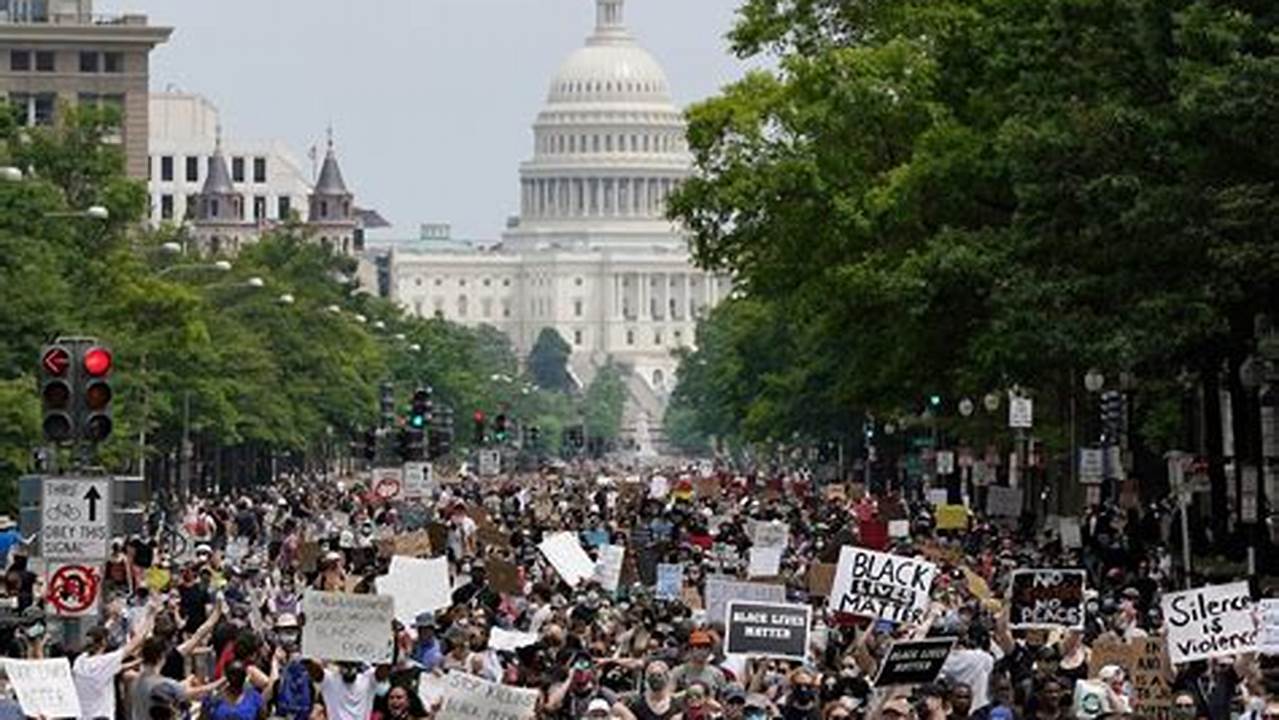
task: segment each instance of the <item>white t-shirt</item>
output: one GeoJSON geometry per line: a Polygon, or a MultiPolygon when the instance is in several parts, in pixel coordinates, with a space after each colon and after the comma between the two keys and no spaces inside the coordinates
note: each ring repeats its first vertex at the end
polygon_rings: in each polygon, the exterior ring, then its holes
{"type": "Polygon", "coordinates": [[[949,654],[942,667],[940,675],[946,679],[965,684],[970,688],[972,700],[972,710],[980,709],[989,704],[989,680],[995,661],[991,654],[981,650],[971,649],[956,649],[949,654]]]}
{"type": "Polygon", "coordinates": [[[478,526],[469,516],[463,516],[460,521],[459,526],[452,529],[449,536],[449,545],[456,557],[463,557],[465,554],[466,541],[476,534],[478,526]]]}
{"type": "Polygon", "coordinates": [[[116,713],[114,679],[121,670],[125,651],[120,649],[112,652],[96,655],[81,654],[72,666],[72,676],[81,708],[83,718],[90,720],[97,718],[114,719],[116,713]]]}
{"type": "Polygon", "coordinates": [[[371,668],[359,674],[351,684],[344,683],[340,670],[327,668],[321,683],[320,690],[326,708],[328,720],[368,720],[371,715],[375,698],[375,669],[371,668]]]}

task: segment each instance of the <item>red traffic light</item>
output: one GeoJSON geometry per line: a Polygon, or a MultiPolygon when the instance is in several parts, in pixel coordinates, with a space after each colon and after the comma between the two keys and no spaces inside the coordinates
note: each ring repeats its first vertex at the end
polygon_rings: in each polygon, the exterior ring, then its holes
{"type": "Polygon", "coordinates": [[[484,423],[486,416],[483,410],[477,410],[474,414],[474,418],[475,422],[480,423],[484,423]]]}
{"type": "Polygon", "coordinates": [[[70,364],[70,355],[68,351],[61,347],[50,347],[45,350],[41,357],[41,368],[49,375],[60,377],[64,375],[70,364]]]}
{"type": "Polygon", "coordinates": [[[112,355],[108,349],[100,347],[92,347],[85,352],[82,359],[82,364],[84,369],[90,376],[99,377],[106,375],[112,370],[112,355]]]}

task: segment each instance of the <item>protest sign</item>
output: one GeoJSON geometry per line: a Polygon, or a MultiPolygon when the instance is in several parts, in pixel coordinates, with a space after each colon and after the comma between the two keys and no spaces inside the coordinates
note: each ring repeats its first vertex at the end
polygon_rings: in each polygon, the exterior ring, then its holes
{"type": "Polygon", "coordinates": [[[1084,623],[1084,592],[1085,572],[1080,570],[1027,569],[1013,571],[1011,579],[1010,602],[1010,628],[1017,629],[1063,627],[1082,630],[1084,623]]]}
{"type": "Polygon", "coordinates": [[[1279,599],[1262,599],[1257,602],[1258,616],[1258,637],[1257,644],[1259,653],[1270,655],[1279,655],[1279,599]]]}
{"type": "Polygon", "coordinates": [[[502,549],[508,549],[511,547],[510,542],[510,536],[498,527],[493,525],[478,527],[476,535],[477,541],[484,546],[502,549]]]}
{"type": "Polygon", "coordinates": [[[682,564],[671,564],[659,563],[657,566],[655,598],[663,600],[676,600],[681,597],[684,580],[684,568],[682,564]]]}
{"type": "Polygon", "coordinates": [[[61,718],[80,718],[81,708],[72,678],[69,660],[64,658],[29,660],[4,659],[3,665],[24,714],[28,717],[61,718]]]}
{"type": "Polygon", "coordinates": [[[318,568],[318,562],[322,554],[321,547],[318,542],[310,541],[300,543],[298,553],[298,562],[299,568],[303,573],[310,574],[316,572],[318,568]]]}
{"type": "Polygon", "coordinates": [[[625,556],[625,546],[619,545],[602,545],[599,551],[599,559],[594,568],[593,578],[606,592],[617,592],[625,556]]]}
{"type": "Polygon", "coordinates": [[[1079,720],[1093,720],[1107,711],[1106,688],[1104,684],[1097,681],[1081,680],[1076,682],[1073,703],[1073,717],[1079,720]]]}
{"type": "Polygon", "coordinates": [[[444,552],[444,549],[448,547],[449,527],[446,523],[432,522],[427,525],[426,530],[433,549],[439,549],[440,552],[444,552]]]}
{"type": "Polygon", "coordinates": [[[899,622],[916,622],[921,620],[929,602],[931,588],[938,571],[937,566],[927,561],[847,546],[841,548],[836,575],[828,602],[829,609],[834,612],[899,622]]]}
{"type": "Polygon", "coordinates": [[[904,519],[888,520],[888,534],[890,538],[901,539],[910,537],[910,521],[904,519]]]}
{"type": "Polygon", "coordinates": [[[965,566],[962,570],[965,579],[965,583],[968,590],[972,595],[980,600],[985,601],[991,599],[992,595],[988,583],[984,578],[965,566]]]}
{"type": "Polygon", "coordinates": [[[488,720],[528,720],[534,717],[539,696],[539,691],[514,687],[486,681],[476,676],[451,671],[443,680],[442,703],[439,711],[435,716],[436,720],[474,720],[479,717],[488,720]]]}
{"type": "Polygon", "coordinates": [[[1063,548],[1068,549],[1077,549],[1082,547],[1082,538],[1080,522],[1078,518],[1070,517],[1061,517],[1059,520],[1059,534],[1063,548]]]}
{"type": "Polygon", "coordinates": [[[424,531],[398,534],[393,539],[394,554],[409,557],[423,557],[428,556],[432,553],[433,549],[429,533],[424,531]]]}
{"type": "Polygon", "coordinates": [[[750,552],[750,559],[748,573],[749,577],[774,577],[780,574],[780,567],[783,547],[751,547],[750,552]]]}
{"type": "Polygon", "coordinates": [[[954,504],[944,504],[936,506],[936,530],[966,530],[968,526],[968,510],[964,505],[954,504]]]}
{"type": "Polygon", "coordinates": [[[934,507],[947,504],[949,495],[947,488],[931,488],[927,490],[926,497],[928,504],[934,507]]]}
{"type": "Polygon", "coordinates": [[[813,597],[828,597],[832,586],[837,568],[836,563],[814,563],[809,566],[807,578],[809,595],[813,597]]]}
{"type": "Polygon", "coordinates": [[[956,641],[955,637],[894,642],[879,667],[878,673],[873,683],[874,687],[930,683],[935,680],[956,641]]]}
{"type": "Polygon", "coordinates": [[[548,561],[569,585],[576,586],[579,582],[590,579],[594,575],[595,564],[582,547],[575,533],[561,532],[546,537],[538,548],[548,561]]]}
{"type": "Polygon", "coordinates": [[[539,635],[535,633],[507,630],[494,626],[490,631],[488,643],[489,647],[496,651],[513,651],[538,643],[539,635]]]}
{"type": "Polygon", "coordinates": [[[713,476],[709,477],[699,477],[694,479],[693,483],[696,495],[700,498],[710,500],[716,500],[720,498],[722,491],[720,482],[718,477],[713,476]]]}
{"type": "Polygon", "coordinates": [[[1122,668],[1133,689],[1131,699],[1134,713],[1152,717],[1166,717],[1171,709],[1172,695],[1165,673],[1165,645],[1160,637],[1136,638],[1127,642],[1108,641],[1095,643],[1092,648],[1089,661],[1091,675],[1096,676],[1105,665],[1116,665],[1122,668]]]}
{"type": "Polygon", "coordinates": [[[726,604],[727,623],[725,653],[756,657],[802,661],[806,660],[812,608],[807,605],[755,603],[732,601],[726,604]]]}
{"type": "Polygon", "coordinates": [[[392,660],[393,638],[391,625],[395,615],[395,602],[389,595],[356,595],[306,590],[302,606],[306,619],[302,635],[302,655],[313,660],[343,661],[367,663],[383,663],[392,660]]]}
{"type": "Polygon", "coordinates": [[[987,501],[986,506],[987,514],[993,517],[1015,518],[1021,516],[1023,501],[1023,491],[1019,488],[996,486],[989,486],[987,490],[987,501]]]}
{"type": "Polygon", "coordinates": [[[486,575],[490,588],[499,593],[515,595],[523,595],[523,588],[518,567],[513,563],[496,558],[490,558],[485,560],[486,575]]]}
{"type": "Polygon", "coordinates": [[[780,521],[752,521],[751,526],[750,538],[754,547],[785,547],[789,539],[789,525],[780,521]]]}
{"type": "Polygon", "coordinates": [[[1167,631],[1167,646],[1172,663],[1179,664],[1212,657],[1233,655],[1256,650],[1257,629],[1253,620],[1253,605],[1246,580],[1229,584],[1206,586],[1191,590],[1163,595],[1161,605],[1167,631]]]}
{"type": "Polygon", "coordinates": [[[446,558],[420,559],[396,555],[391,560],[388,574],[377,578],[375,583],[378,594],[394,597],[396,617],[403,623],[411,626],[420,613],[444,609],[451,605],[449,566],[446,558]]]}
{"type": "Polygon", "coordinates": [[[717,575],[707,575],[705,587],[705,603],[708,623],[721,623],[725,621],[726,604],[731,601],[770,603],[784,603],[786,599],[785,588],[781,585],[741,582],[727,576],[717,575]]]}

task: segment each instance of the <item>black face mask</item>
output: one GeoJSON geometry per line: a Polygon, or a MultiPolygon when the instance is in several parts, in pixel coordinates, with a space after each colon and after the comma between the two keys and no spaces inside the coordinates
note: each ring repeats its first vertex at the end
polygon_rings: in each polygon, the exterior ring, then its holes
{"type": "Polygon", "coordinates": [[[815,693],[813,688],[809,686],[798,686],[793,691],[791,695],[793,704],[800,705],[809,705],[815,698],[815,693]]]}

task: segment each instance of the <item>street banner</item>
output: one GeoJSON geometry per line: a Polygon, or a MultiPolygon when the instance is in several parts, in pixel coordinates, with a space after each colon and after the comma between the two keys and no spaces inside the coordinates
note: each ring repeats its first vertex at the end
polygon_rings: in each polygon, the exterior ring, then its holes
{"type": "Polygon", "coordinates": [[[81,708],[73,681],[69,659],[63,658],[29,660],[3,659],[3,665],[9,681],[14,690],[23,714],[30,718],[81,718],[81,708]]]}
{"type": "Polygon", "coordinates": [[[732,601],[727,604],[726,653],[751,657],[772,658],[802,662],[806,660],[812,610],[811,606],[792,604],[769,604],[732,601]]]}
{"type": "Polygon", "coordinates": [[[1096,677],[1102,667],[1116,665],[1122,668],[1133,689],[1131,698],[1133,713],[1152,718],[1167,718],[1171,710],[1172,694],[1165,675],[1165,642],[1159,637],[1135,638],[1127,642],[1108,641],[1094,644],[1090,654],[1090,676],[1096,677]]]}
{"type": "Polygon", "coordinates": [[[878,687],[932,683],[937,677],[946,659],[956,642],[954,637],[909,641],[901,641],[893,643],[881,664],[873,686],[878,687]]]}
{"type": "Polygon", "coordinates": [[[314,660],[378,664],[392,661],[394,640],[392,626],[395,615],[395,603],[392,597],[383,595],[359,595],[306,590],[303,601],[303,610],[306,619],[302,635],[302,656],[314,660]]]}
{"type": "Polygon", "coordinates": [[[783,548],[778,546],[772,547],[754,547],[750,548],[748,576],[752,578],[765,577],[775,577],[779,575],[783,548]]]}
{"type": "Polygon", "coordinates": [[[936,564],[922,560],[848,546],[841,549],[836,575],[828,602],[829,609],[834,612],[907,623],[920,621],[929,604],[931,587],[938,571],[936,564]]]}
{"type": "Polygon", "coordinates": [[[589,580],[594,574],[595,564],[582,547],[576,534],[571,532],[562,532],[547,536],[538,547],[547,560],[570,586],[575,586],[583,580],[589,580]]]}
{"type": "Polygon", "coordinates": [[[605,591],[613,593],[617,592],[624,562],[626,547],[622,545],[615,545],[607,544],[601,546],[599,550],[599,558],[595,566],[592,579],[600,585],[605,591]]]}
{"type": "Polygon", "coordinates": [[[1011,579],[1010,602],[1010,628],[1017,629],[1050,628],[1060,627],[1082,630],[1084,625],[1084,594],[1085,572],[1081,570],[1026,569],[1013,571],[1011,579]]]}
{"type": "Polygon", "coordinates": [[[1257,644],[1259,653],[1269,655],[1279,655],[1279,599],[1260,599],[1257,604],[1259,629],[1257,644]]]}
{"type": "Polygon", "coordinates": [[[708,575],[705,584],[705,603],[707,615],[707,623],[712,624],[725,622],[727,603],[731,601],[770,603],[786,603],[786,592],[784,586],[775,584],[742,582],[728,576],[718,575],[708,575]]]}
{"type": "Polygon", "coordinates": [[[655,597],[660,600],[678,600],[682,595],[682,590],[684,583],[684,566],[680,564],[672,564],[658,563],[657,568],[655,597]]]}
{"type": "Polygon", "coordinates": [[[526,689],[490,682],[473,675],[451,671],[443,680],[441,709],[435,715],[435,720],[474,720],[479,717],[488,720],[529,720],[534,717],[539,696],[538,690],[526,689]]]}
{"type": "Polygon", "coordinates": [[[784,547],[788,544],[789,536],[789,524],[779,521],[752,521],[750,528],[750,538],[754,547],[784,547]]]}
{"type": "Polygon", "coordinates": [[[1172,664],[1180,664],[1213,657],[1234,655],[1256,650],[1257,629],[1253,619],[1254,607],[1246,580],[1222,585],[1206,586],[1187,591],[1163,594],[1161,605],[1167,631],[1167,647],[1172,664]]]}
{"type": "Polygon", "coordinates": [[[936,530],[966,530],[968,526],[968,509],[964,505],[956,504],[944,504],[936,506],[936,530]]]}
{"type": "Polygon", "coordinates": [[[419,614],[448,608],[452,603],[448,560],[444,557],[422,559],[396,555],[391,559],[388,574],[377,578],[375,582],[377,593],[394,598],[396,619],[411,627],[419,614]]]}
{"type": "Polygon", "coordinates": [[[1018,488],[995,486],[989,486],[987,490],[987,500],[986,507],[988,516],[997,517],[1015,518],[1021,516],[1023,501],[1023,491],[1018,488]]]}

